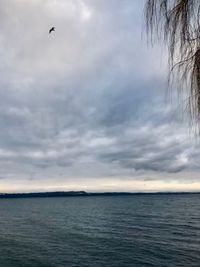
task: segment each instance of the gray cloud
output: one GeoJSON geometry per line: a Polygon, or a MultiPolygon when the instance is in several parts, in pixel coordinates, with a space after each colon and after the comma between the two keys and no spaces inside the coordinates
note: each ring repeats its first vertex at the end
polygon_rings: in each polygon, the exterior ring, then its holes
{"type": "Polygon", "coordinates": [[[141,38],[142,2],[129,0],[121,1],[83,0],[71,1],[37,1],[9,0],[0,2],[0,51],[1,57],[0,70],[0,177],[3,182],[34,181],[40,184],[51,178],[54,184],[63,182],[63,177],[72,182],[76,179],[90,178],[94,181],[111,177],[151,180],[158,175],[164,180],[167,173],[176,177],[177,173],[195,172],[199,170],[198,162],[200,158],[199,146],[189,139],[187,128],[179,119],[174,109],[165,103],[166,73],[166,62],[160,63],[158,48],[148,50],[141,38]],[[52,25],[56,27],[56,32],[49,36],[47,31],[52,25]],[[151,177],[144,178],[144,174],[151,177]]]}

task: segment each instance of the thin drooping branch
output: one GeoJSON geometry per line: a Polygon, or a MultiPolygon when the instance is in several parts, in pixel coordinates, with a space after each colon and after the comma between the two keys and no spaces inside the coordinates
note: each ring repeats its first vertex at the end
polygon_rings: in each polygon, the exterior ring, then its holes
{"type": "Polygon", "coordinates": [[[175,78],[179,81],[177,82],[182,92],[184,89],[188,97],[188,103],[187,103],[189,114],[191,115],[191,119],[200,124],[200,0],[146,0],[145,15],[147,33],[152,43],[153,43],[155,36],[166,44],[168,50],[169,68],[170,66],[169,77],[169,81],[175,78]]]}

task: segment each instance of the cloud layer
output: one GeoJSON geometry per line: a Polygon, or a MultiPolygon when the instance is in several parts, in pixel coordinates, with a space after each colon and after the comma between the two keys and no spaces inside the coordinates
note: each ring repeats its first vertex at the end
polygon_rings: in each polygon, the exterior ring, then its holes
{"type": "Polygon", "coordinates": [[[1,57],[0,68],[0,179],[1,191],[13,191],[65,189],[114,190],[153,190],[178,189],[178,185],[190,183],[190,189],[197,188],[199,167],[200,152],[198,144],[189,137],[187,128],[177,115],[177,110],[165,103],[166,77],[166,61],[158,47],[147,49],[145,40],[141,39],[143,2],[128,0],[123,1],[85,0],[56,1],[52,0],[8,0],[0,2],[0,53],[1,57]],[[48,31],[53,25],[57,31],[49,35],[48,31]],[[170,188],[166,183],[173,183],[170,188]]]}

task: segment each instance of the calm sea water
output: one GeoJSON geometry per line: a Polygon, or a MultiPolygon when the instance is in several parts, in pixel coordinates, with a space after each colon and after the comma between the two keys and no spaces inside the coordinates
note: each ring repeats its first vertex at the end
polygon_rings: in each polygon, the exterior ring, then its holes
{"type": "Polygon", "coordinates": [[[171,267],[180,266],[200,266],[200,195],[153,195],[135,196],[120,196],[55,198],[9,199],[0,199],[0,267],[57,267],[61,266],[68,267],[102,267],[167,266],[171,267]]]}

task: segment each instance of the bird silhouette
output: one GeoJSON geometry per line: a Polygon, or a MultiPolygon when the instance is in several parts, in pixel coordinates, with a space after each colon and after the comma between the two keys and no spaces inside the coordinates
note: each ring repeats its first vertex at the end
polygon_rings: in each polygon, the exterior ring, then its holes
{"type": "Polygon", "coordinates": [[[53,27],[49,30],[49,34],[51,34],[52,31],[55,31],[55,27],[53,27]]]}

